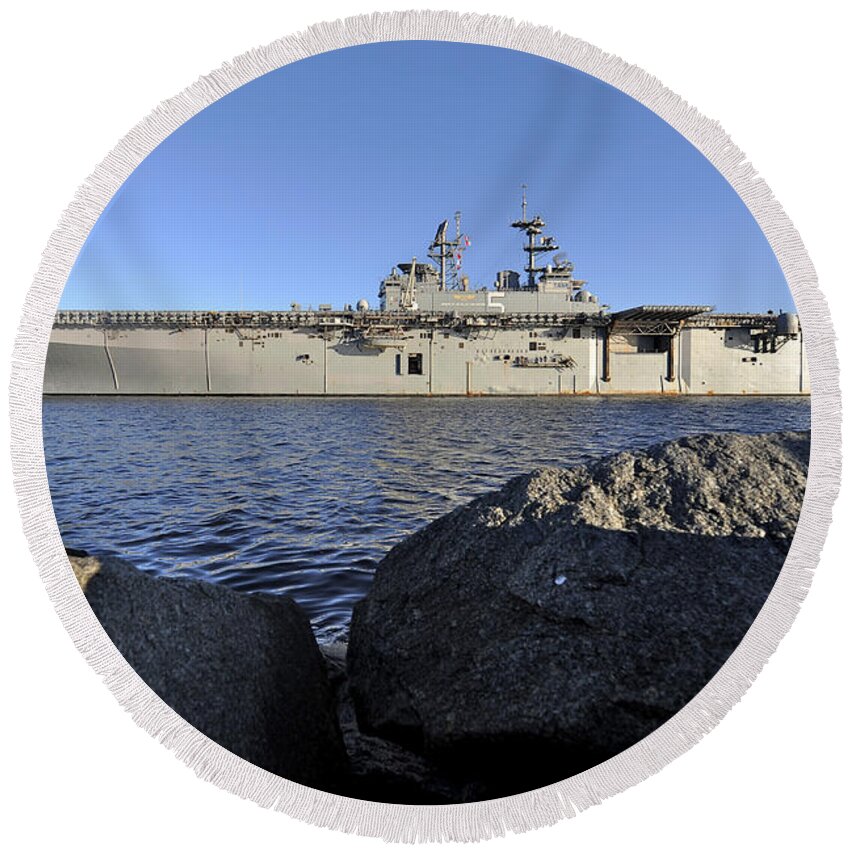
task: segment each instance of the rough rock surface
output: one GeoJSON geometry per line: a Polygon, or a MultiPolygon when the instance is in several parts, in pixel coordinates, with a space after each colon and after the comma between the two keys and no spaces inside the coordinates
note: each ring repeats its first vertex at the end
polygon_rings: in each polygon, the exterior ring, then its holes
{"type": "Polygon", "coordinates": [[[459,781],[486,779],[474,794],[479,799],[520,792],[562,779],[611,757],[649,734],[697,694],[737,646],[763,604],[784,561],[796,524],[805,488],[809,449],[808,432],[748,436],[736,434],[690,437],[568,469],[546,468],[510,481],[502,489],[455,510],[394,547],[378,566],[373,587],[354,610],[348,656],[350,683],[361,729],[399,742],[450,769],[459,781]]]}
{"type": "Polygon", "coordinates": [[[245,595],[216,584],[185,579],[154,577],[115,557],[92,557],[79,553],[68,556],[89,603],[112,641],[145,682],[182,717],[214,741],[256,765],[284,777],[315,788],[336,791],[346,779],[347,761],[324,663],[306,616],[292,599],[276,596],[245,595]]]}

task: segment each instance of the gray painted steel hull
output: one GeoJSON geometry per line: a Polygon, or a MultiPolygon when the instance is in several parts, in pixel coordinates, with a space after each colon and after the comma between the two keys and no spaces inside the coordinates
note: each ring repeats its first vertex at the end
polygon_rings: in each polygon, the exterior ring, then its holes
{"type": "Polygon", "coordinates": [[[457,329],[413,323],[392,340],[367,344],[344,331],[307,326],[295,328],[170,327],[143,325],[116,328],[87,325],[54,327],[49,346],[44,381],[45,394],[94,395],[524,395],[639,394],[740,395],[807,395],[810,389],[802,334],[781,340],[775,351],[755,353],[749,327],[684,327],[671,338],[667,351],[645,351],[630,335],[612,336],[606,347],[606,329],[597,326],[565,327],[543,323],[516,328],[457,329]]]}

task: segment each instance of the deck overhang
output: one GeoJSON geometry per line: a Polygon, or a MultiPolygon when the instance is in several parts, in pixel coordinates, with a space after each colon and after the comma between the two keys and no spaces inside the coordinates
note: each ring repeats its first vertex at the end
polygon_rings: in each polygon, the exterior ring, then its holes
{"type": "Polygon", "coordinates": [[[696,316],[712,311],[710,306],[682,305],[644,305],[616,312],[610,315],[609,333],[622,333],[640,335],[675,335],[679,330],[683,322],[696,316]]]}

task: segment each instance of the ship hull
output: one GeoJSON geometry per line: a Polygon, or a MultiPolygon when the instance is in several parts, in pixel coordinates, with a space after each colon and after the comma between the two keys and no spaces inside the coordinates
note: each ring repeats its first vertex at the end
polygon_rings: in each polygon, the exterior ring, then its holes
{"type": "Polygon", "coordinates": [[[364,338],[347,330],[312,327],[249,328],[139,325],[135,327],[56,326],[50,338],[44,380],[44,393],[68,395],[245,396],[462,395],[806,395],[810,392],[803,334],[781,340],[769,350],[755,351],[751,329],[744,327],[684,327],[671,337],[655,339],[624,334],[609,337],[604,327],[535,325],[519,327],[441,327],[425,323],[403,327],[392,339],[364,338]]]}

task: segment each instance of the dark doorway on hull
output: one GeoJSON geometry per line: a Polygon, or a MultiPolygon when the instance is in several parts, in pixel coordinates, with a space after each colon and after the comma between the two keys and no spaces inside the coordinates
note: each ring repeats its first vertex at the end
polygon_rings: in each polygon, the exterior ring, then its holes
{"type": "Polygon", "coordinates": [[[423,375],[423,355],[419,353],[408,355],[408,375],[423,375]]]}

